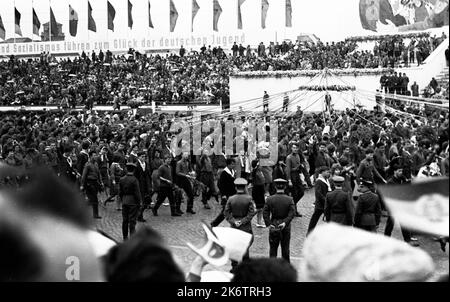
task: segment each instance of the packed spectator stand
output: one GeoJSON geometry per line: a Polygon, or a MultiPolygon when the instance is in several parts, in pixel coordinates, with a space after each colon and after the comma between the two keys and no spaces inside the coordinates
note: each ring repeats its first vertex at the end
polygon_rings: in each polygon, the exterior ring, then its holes
{"type": "Polygon", "coordinates": [[[342,69],[351,68],[366,69],[384,67],[394,68],[415,63],[420,64],[446,38],[444,33],[441,37],[431,37],[427,34],[407,39],[400,36],[388,36],[376,41],[373,50],[359,50],[360,41],[349,39],[335,43],[326,43],[310,41],[271,43],[266,47],[262,41],[257,49],[234,44],[228,55],[221,47],[204,46],[198,51],[187,52],[183,47],[177,54],[146,55],[132,49],[125,55],[114,55],[109,51],[89,54],[83,53],[80,57],[57,60],[49,54],[41,54],[40,58],[24,60],[11,57],[9,61],[0,62],[0,105],[5,106],[14,105],[19,106],[56,105],[70,109],[80,105],[90,108],[94,105],[113,105],[117,108],[130,102],[149,104],[153,101],[159,104],[217,104],[229,102],[229,75],[235,72],[249,71],[306,70],[310,69],[317,70],[328,68],[342,69]]]}

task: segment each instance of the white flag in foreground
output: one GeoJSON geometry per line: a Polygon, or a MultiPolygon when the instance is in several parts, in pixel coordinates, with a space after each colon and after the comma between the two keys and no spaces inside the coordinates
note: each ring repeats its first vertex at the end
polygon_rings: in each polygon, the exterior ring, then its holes
{"type": "Polygon", "coordinates": [[[395,219],[403,226],[418,231],[430,234],[449,237],[449,178],[427,178],[417,183],[408,185],[390,186],[380,186],[379,189],[385,201],[386,205],[395,219]]]}

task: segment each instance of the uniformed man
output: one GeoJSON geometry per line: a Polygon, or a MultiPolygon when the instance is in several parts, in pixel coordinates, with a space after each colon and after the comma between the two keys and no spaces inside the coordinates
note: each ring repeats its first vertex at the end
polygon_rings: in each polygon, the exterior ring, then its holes
{"type": "Polygon", "coordinates": [[[99,215],[98,206],[98,193],[103,190],[104,187],[97,162],[98,162],[98,157],[96,151],[89,151],[89,161],[84,167],[82,175],[81,182],[80,190],[85,192],[90,204],[92,205],[93,211],[93,217],[96,219],[102,219],[99,215]]]}
{"type": "Polygon", "coordinates": [[[127,174],[119,180],[119,197],[122,201],[122,219],[123,217],[122,228],[123,238],[125,241],[128,237],[128,234],[132,235],[135,231],[135,228],[140,210],[142,202],[142,198],[138,180],[134,174],[136,168],[136,164],[132,163],[127,163],[126,166],[127,174]]]}
{"type": "Polygon", "coordinates": [[[361,194],[358,198],[356,207],[355,211],[354,226],[371,232],[375,232],[380,222],[381,214],[381,205],[380,200],[378,195],[372,192],[370,188],[373,187],[373,182],[366,180],[362,180],[360,186],[358,190],[361,194]]]}
{"type": "MultiPolygon", "coordinates": [[[[237,178],[234,182],[236,189],[236,195],[231,196],[228,200],[225,207],[224,214],[225,218],[230,224],[232,228],[238,229],[253,235],[251,222],[253,217],[256,213],[256,207],[253,201],[251,196],[247,194],[247,186],[248,182],[242,178],[237,178]]],[[[232,261],[232,273],[238,264],[236,261],[232,261]]],[[[247,249],[247,253],[244,255],[243,260],[249,259],[249,252],[247,249]]],[[[251,245],[250,242],[249,249],[251,245]]]]}
{"type": "Polygon", "coordinates": [[[332,179],[335,186],[335,190],[331,192],[326,195],[325,206],[325,218],[327,222],[333,222],[338,223],[343,225],[352,226],[353,222],[352,205],[349,193],[343,191],[343,184],[345,180],[344,177],[338,176],[334,176],[332,179]]]}
{"type": "Polygon", "coordinates": [[[263,211],[263,215],[266,226],[269,226],[269,243],[270,247],[269,256],[275,258],[277,257],[278,246],[281,244],[281,250],[282,256],[286,261],[290,262],[290,245],[291,229],[290,224],[295,215],[295,205],[292,198],[285,194],[286,186],[288,182],[283,179],[275,179],[274,183],[276,187],[276,194],[267,198],[263,211]]]}

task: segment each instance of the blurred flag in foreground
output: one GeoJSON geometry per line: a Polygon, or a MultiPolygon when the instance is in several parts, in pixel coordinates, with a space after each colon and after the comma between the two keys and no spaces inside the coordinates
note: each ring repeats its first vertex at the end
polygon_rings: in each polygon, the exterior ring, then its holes
{"type": "Polygon", "coordinates": [[[403,226],[418,231],[430,234],[449,237],[449,178],[427,178],[418,182],[406,185],[392,186],[380,186],[379,190],[383,197],[386,205],[396,220],[403,226]]]}

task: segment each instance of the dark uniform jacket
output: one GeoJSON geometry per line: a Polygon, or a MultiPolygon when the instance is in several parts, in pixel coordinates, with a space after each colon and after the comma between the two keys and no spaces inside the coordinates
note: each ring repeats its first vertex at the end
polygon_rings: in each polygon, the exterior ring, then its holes
{"type": "Polygon", "coordinates": [[[284,194],[278,194],[271,196],[267,198],[263,211],[263,215],[266,226],[273,225],[277,228],[280,224],[285,223],[286,224],[286,228],[290,227],[290,224],[295,214],[295,206],[292,198],[284,194]]]}
{"type": "Polygon", "coordinates": [[[360,182],[360,180],[366,180],[374,182],[374,178],[375,176],[381,179],[382,177],[376,168],[374,164],[374,161],[368,161],[367,159],[363,159],[365,160],[362,160],[359,166],[356,174],[357,178],[357,181],[360,182]]]}
{"type": "Polygon", "coordinates": [[[361,194],[358,198],[356,207],[355,214],[354,222],[355,226],[362,226],[366,227],[379,225],[381,216],[381,206],[379,196],[369,190],[367,190],[361,194]]]}
{"type": "Polygon", "coordinates": [[[119,184],[119,197],[121,198],[123,205],[139,205],[143,202],[142,201],[139,185],[137,178],[132,174],[128,173],[128,174],[120,179],[119,184]]]}
{"type": "Polygon", "coordinates": [[[252,234],[252,230],[251,221],[253,217],[256,213],[256,207],[253,201],[251,196],[246,194],[239,194],[239,193],[229,198],[225,206],[224,215],[226,219],[231,225],[232,228],[235,228],[252,234]],[[239,227],[235,226],[236,221],[241,221],[241,225],[239,227]]]}
{"type": "Polygon", "coordinates": [[[102,183],[100,172],[97,163],[93,163],[89,162],[84,167],[81,181],[81,185],[85,186],[89,183],[97,185],[100,187],[102,183]]]}
{"type": "Polygon", "coordinates": [[[327,222],[333,222],[338,223],[344,225],[353,225],[352,205],[351,201],[347,192],[345,192],[341,189],[336,189],[335,191],[328,193],[326,197],[325,208],[325,217],[327,222]]]}

